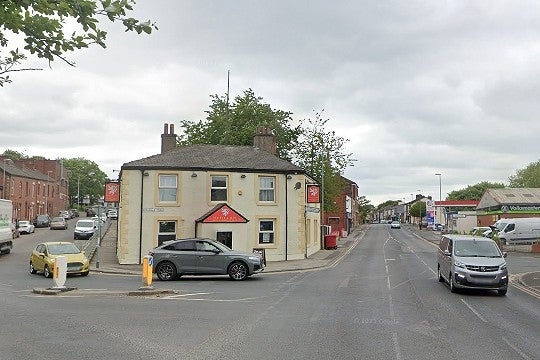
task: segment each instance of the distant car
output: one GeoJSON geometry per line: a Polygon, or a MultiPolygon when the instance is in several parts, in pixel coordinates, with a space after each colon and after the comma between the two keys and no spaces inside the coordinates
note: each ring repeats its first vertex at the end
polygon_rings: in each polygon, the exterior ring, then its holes
{"type": "Polygon", "coordinates": [[[51,220],[50,225],[50,229],[52,230],[61,229],[65,230],[68,228],[68,224],[66,219],[63,217],[58,216],[60,217],[55,217],[51,220]]]}
{"type": "Polygon", "coordinates": [[[96,213],[94,209],[92,208],[86,208],[85,212],[86,212],[87,217],[92,217],[96,215],[96,213]]]}
{"type": "Polygon", "coordinates": [[[70,209],[68,210],[72,213],[73,217],[79,217],[80,215],[78,210],[76,209],[70,209]]]}
{"type": "Polygon", "coordinates": [[[118,218],[118,214],[116,209],[112,209],[107,211],[107,217],[111,219],[116,219],[118,218]]]}
{"type": "Polygon", "coordinates": [[[491,228],[489,227],[475,227],[470,231],[470,235],[477,236],[483,236],[484,233],[489,230],[490,232],[491,230],[491,228]]]}
{"type": "Polygon", "coordinates": [[[51,226],[50,225],[51,217],[50,219],[49,215],[43,214],[39,214],[41,215],[38,215],[34,218],[33,223],[36,228],[47,227],[51,226]]]}
{"type": "Polygon", "coordinates": [[[160,246],[153,249],[150,253],[153,257],[154,271],[159,279],[163,281],[172,280],[183,275],[224,275],[228,274],[232,280],[244,280],[248,277],[264,270],[264,265],[260,255],[253,253],[247,253],[235,251],[221,243],[210,239],[200,238],[192,238],[188,239],[183,239],[167,241],[160,246]]]}
{"type": "Polygon", "coordinates": [[[63,217],[66,221],[72,218],[72,217],[69,211],[65,210],[64,211],[60,211],[58,215],[59,217],[63,217]]]}
{"type": "Polygon", "coordinates": [[[398,221],[392,221],[390,225],[391,228],[400,228],[400,222],[398,221]]]}
{"type": "Polygon", "coordinates": [[[88,258],[85,255],[77,246],[70,242],[45,242],[37,245],[30,256],[29,271],[32,275],[38,272],[43,272],[45,277],[52,277],[53,273],[53,264],[57,256],[65,256],[67,259],[67,274],[79,274],[83,276],[88,275],[90,262],[88,258]]]}
{"type": "Polygon", "coordinates": [[[19,238],[20,236],[20,232],[16,225],[17,224],[11,223],[10,226],[12,233],[12,239],[19,238]]]}
{"type": "Polygon", "coordinates": [[[92,219],[81,219],[79,220],[78,220],[75,226],[74,233],[74,238],[75,240],[80,239],[90,239],[93,235],[95,231],[97,226],[95,221],[92,219]]]}
{"type": "Polygon", "coordinates": [[[20,220],[19,223],[19,229],[18,229],[21,234],[23,233],[27,234],[34,233],[35,231],[35,227],[30,221],[24,220],[20,220]]]}

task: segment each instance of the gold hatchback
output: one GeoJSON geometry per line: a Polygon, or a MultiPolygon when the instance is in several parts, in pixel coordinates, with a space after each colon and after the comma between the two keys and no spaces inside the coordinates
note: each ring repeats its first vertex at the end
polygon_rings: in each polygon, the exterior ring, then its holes
{"type": "Polygon", "coordinates": [[[37,245],[30,256],[29,271],[32,275],[38,272],[43,272],[45,277],[52,277],[55,258],[58,256],[65,256],[67,259],[67,274],[80,274],[82,277],[88,275],[90,262],[83,252],[74,244],[70,242],[45,242],[37,245]]]}

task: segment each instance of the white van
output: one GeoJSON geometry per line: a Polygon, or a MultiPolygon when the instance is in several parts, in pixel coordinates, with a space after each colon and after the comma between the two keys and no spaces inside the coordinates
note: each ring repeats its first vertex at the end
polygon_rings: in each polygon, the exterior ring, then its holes
{"type": "Polygon", "coordinates": [[[540,238],[540,220],[539,216],[534,218],[522,218],[508,219],[506,225],[503,229],[499,231],[499,239],[503,240],[507,244],[515,244],[519,243],[526,244],[530,243],[535,240],[540,238]]]}

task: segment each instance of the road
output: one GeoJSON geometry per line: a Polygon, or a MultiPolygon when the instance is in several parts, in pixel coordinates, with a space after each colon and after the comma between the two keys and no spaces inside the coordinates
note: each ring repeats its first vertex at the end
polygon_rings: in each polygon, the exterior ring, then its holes
{"type": "MultiPolygon", "coordinates": [[[[33,244],[58,232],[38,229],[37,235],[25,235],[18,241],[12,254],[0,257],[0,308],[4,312],[0,338],[0,359],[141,359],[227,359],[231,358],[294,359],[540,359],[540,308],[538,299],[511,288],[506,297],[498,297],[495,292],[479,291],[451,294],[447,286],[438,282],[436,276],[435,248],[404,229],[391,229],[383,225],[370,225],[353,250],[335,266],[320,270],[256,275],[243,282],[234,282],[225,277],[187,277],[171,282],[154,282],[155,287],[175,290],[177,294],[157,297],[130,297],[105,292],[112,289],[136,289],[140,284],[140,277],[119,275],[91,274],[86,278],[68,277],[69,285],[84,290],[75,296],[42,296],[31,293],[31,288],[48,286],[53,280],[26,273],[26,259],[33,244]]],[[[72,225],[64,235],[72,237],[72,225]]]]}

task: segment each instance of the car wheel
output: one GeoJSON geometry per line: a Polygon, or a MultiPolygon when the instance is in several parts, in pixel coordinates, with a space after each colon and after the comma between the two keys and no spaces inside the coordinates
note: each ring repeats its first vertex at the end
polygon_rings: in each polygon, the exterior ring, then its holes
{"type": "Polygon", "coordinates": [[[177,270],[174,264],[168,261],[166,261],[159,264],[156,269],[156,273],[160,281],[167,281],[175,279],[177,276],[177,270]]]}
{"type": "Polygon", "coordinates": [[[497,290],[499,296],[505,296],[507,293],[507,289],[501,289],[497,290]]]}
{"type": "Polygon", "coordinates": [[[228,273],[231,279],[236,280],[243,280],[247,278],[248,274],[248,269],[245,263],[237,261],[238,262],[234,262],[229,266],[228,273]]]}
{"type": "Polygon", "coordinates": [[[449,281],[450,291],[453,293],[455,293],[457,289],[456,288],[454,285],[454,282],[452,274],[450,272],[449,277],[449,281]]]}
{"type": "Polygon", "coordinates": [[[32,263],[30,261],[29,270],[30,274],[35,274],[37,271],[34,267],[32,263]]]}
{"type": "Polygon", "coordinates": [[[48,266],[46,264],[43,271],[44,276],[47,278],[48,278],[52,277],[52,273],[50,271],[48,266]]]}
{"type": "Polygon", "coordinates": [[[439,282],[443,282],[445,281],[441,273],[440,268],[439,266],[438,268],[438,280],[439,282]]]}

